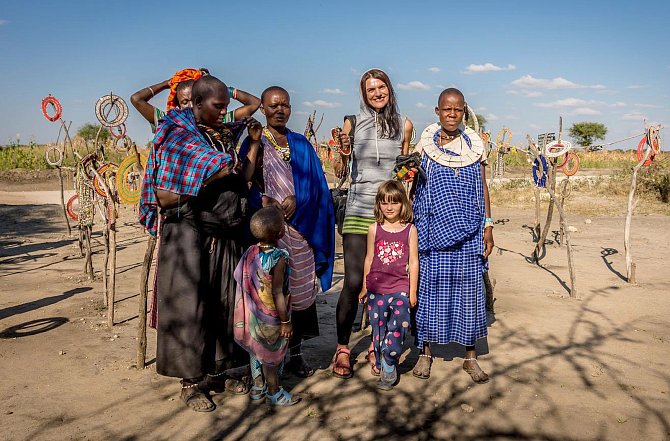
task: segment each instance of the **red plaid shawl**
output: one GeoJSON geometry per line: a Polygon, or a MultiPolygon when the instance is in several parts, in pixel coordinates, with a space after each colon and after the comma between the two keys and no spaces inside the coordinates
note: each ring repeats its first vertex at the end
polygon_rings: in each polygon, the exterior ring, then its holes
{"type": "Polygon", "coordinates": [[[201,134],[196,124],[192,109],[174,109],[166,115],[155,136],[145,171],[139,209],[139,221],[152,235],[156,235],[156,227],[158,215],[158,210],[155,189],[162,189],[176,194],[193,196],[197,195],[204,182],[215,173],[229,165],[233,160],[231,155],[217,151],[211,147],[201,134]]]}

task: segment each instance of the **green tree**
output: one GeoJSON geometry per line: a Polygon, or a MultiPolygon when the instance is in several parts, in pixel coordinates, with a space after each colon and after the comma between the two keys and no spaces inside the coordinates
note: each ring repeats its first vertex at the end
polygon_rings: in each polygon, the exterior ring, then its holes
{"type": "MultiPolygon", "coordinates": [[[[98,124],[86,123],[77,130],[77,135],[81,137],[86,143],[95,141],[96,136],[101,126],[98,124]]],[[[110,139],[110,132],[108,128],[103,128],[100,132],[99,141],[104,143],[110,139]]]]}
{"type": "MultiPolygon", "coordinates": [[[[476,113],[476,117],[481,131],[482,130],[483,130],[485,125],[487,121],[485,117],[483,115],[477,114],[476,113]]],[[[467,125],[469,127],[473,129],[474,131],[474,123],[472,120],[468,120],[467,125]]]]}
{"type": "Polygon", "coordinates": [[[578,143],[583,146],[588,146],[592,144],[594,140],[598,139],[603,140],[607,132],[607,129],[605,125],[601,123],[591,122],[581,122],[577,123],[574,123],[568,132],[569,136],[578,143]]]}

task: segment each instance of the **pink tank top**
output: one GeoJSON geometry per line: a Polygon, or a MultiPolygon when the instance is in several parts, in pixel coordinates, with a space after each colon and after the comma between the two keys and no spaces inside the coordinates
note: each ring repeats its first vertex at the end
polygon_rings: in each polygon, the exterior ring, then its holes
{"type": "Polygon", "coordinates": [[[404,229],[394,232],[387,231],[378,223],[376,227],[376,233],[374,245],[374,255],[370,270],[366,278],[366,289],[377,294],[390,294],[400,292],[409,292],[409,277],[408,273],[409,251],[409,234],[412,226],[408,223],[404,229]]]}

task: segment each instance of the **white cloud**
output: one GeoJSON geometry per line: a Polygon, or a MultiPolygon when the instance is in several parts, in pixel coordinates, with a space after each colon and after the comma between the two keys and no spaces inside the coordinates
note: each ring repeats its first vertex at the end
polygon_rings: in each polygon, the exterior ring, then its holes
{"type": "Polygon", "coordinates": [[[505,118],[507,120],[519,120],[520,118],[518,116],[514,115],[506,115],[505,118]]]}
{"type": "Polygon", "coordinates": [[[292,115],[299,115],[304,116],[311,115],[312,112],[302,111],[292,111],[292,115]]]}
{"type": "Polygon", "coordinates": [[[644,85],[634,84],[627,86],[628,89],[640,89],[645,87],[644,85]]]}
{"type": "Polygon", "coordinates": [[[557,77],[553,79],[546,79],[536,78],[531,75],[525,75],[511,82],[512,86],[528,89],[545,89],[549,90],[562,89],[575,89],[580,88],[605,89],[605,85],[581,85],[573,82],[561,77],[557,77]]]}
{"type": "Polygon", "coordinates": [[[492,113],[488,113],[490,114],[485,115],[486,120],[489,121],[494,121],[499,120],[499,117],[496,115],[492,113]]]}
{"type": "Polygon", "coordinates": [[[403,90],[429,90],[430,86],[420,81],[414,80],[416,81],[411,81],[408,83],[398,83],[397,85],[398,89],[403,90]]]}
{"type": "Polygon", "coordinates": [[[436,73],[440,72],[441,69],[437,67],[430,67],[428,70],[431,72],[436,73]]]}
{"type": "Polygon", "coordinates": [[[532,91],[524,89],[520,89],[522,90],[508,90],[506,93],[514,95],[519,95],[530,98],[536,97],[543,96],[543,93],[538,91],[532,91]]]}
{"type": "Polygon", "coordinates": [[[576,98],[568,98],[550,102],[541,103],[537,103],[534,105],[538,107],[549,108],[574,107],[581,107],[596,103],[593,101],[588,101],[576,98]]]}
{"type": "Polygon", "coordinates": [[[627,105],[623,102],[619,102],[621,101],[610,104],[610,107],[624,107],[627,105]]]}
{"type": "Polygon", "coordinates": [[[315,101],[305,101],[304,100],[303,105],[307,107],[333,108],[340,107],[342,103],[334,102],[330,102],[322,100],[317,100],[315,101]]]}
{"type": "Polygon", "coordinates": [[[539,129],[542,127],[536,124],[529,124],[529,127],[535,129],[539,129]]]}
{"type": "Polygon", "coordinates": [[[9,23],[9,21],[4,19],[0,19],[0,26],[9,23]]]}
{"type": "Polygon", "coordinates": [[[597,115],[601,114],[601,112],[597,110],[591,108],[585,107],[579,107],[572,112],[572,115],[597,115]]]}
{"type": "Polygon", "coordinates": [[[427,107],[424,103],[420,102],[417,102],[415,106],[418,108],[425,108],[427,107]]]}
{"type": "Polygon", "coordinates": [[[361,74],[360,73],[356,68],[352,67],[351,66],[350,70],[353,74],[357,75],[361,74]]]}
{"type": "Polygon", "coordinates": [[[639,103],[634,105],[637,107],[642,108],[659,108],[663,107],[659,105],[647,104],[639,103]]]}
{"type": "Polygon", "coordinates": [[[327,88],[323,90],[323,93],[334,95],[345,95],[345,94],[341,89],[337,88],[333,89],[327,88]]]}
{"type": "Polygon", "coordinates": [[[489,109],[485,107],[481,107],[477,109],[477,110],[481,112],[486,111],[489,109]]]}
{"type": "Polygon", "coordinates": [[[489,63],[483,64],[470,64],[463,73],[466,74],[470,74],[490,72],[503,71],[515,70],[516,66],[509,63],[506,67],[502,67],[489,63]]]}
{"type": "Polygon", "coordinates": [[[647,118],[646,117],[645,115],[637,111],[633,111],[633,112],[625,114],[622,117],[623,120],[630,121],[641,121],[647,118]]]}

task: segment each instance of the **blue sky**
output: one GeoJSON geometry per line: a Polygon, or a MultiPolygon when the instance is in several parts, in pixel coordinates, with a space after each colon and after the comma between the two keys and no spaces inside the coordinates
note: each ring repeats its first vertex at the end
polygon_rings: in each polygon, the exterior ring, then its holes
{"type": "MultiPolygon", "coordinates": [[[[418,131],[436,120],[433,110],[439,92],[445,87],[460,87],[470,105],[488,120],[487,126],[494,134],[506,125],[513,131],[513,144],[525,143],[525,135],[557,130],[559,114],[563,116],[565,129],[577,121],[603,122],[608,128],[607,142],[643,132],[643,119],[670,125],[670,39],[668,32],[670,1],[651,0],[641,4],[630,1],[493,1],[463,2],[437,1],[345,1],[223,2],[129,1],[29,2],[0,0],[0,79],[0,144],[6,144],[19,134],[23,143],[31,139],[43,143],[56,140],[59,125],[47,121],[41,114],[40,101],[49,93],[62,101],[64,118],[76,129],[87,122],[96,122],[94,106],[99,97],[111,91],[128,100],[132,92],[170,77],[176,70],[186,67],[205,67],[228,84],[259,95],[266,86],[281,85],[291,92],[293,112],[289,127],[301,132],[312,109],[326,116],[318,137],[322,138],[348,114],[358,112],[360,74],[372,66],[386,70],[395,86],[401,111],[413,121],[418,131]]],[[[127,133],[141,145],[151,138],[149,126],[131,106],[127,133]]],[[[151,101],[154,105],[165,108],[166,92],[151,101]]],[[[635,139],[612,147],[633,148],[635,139]]]]}

